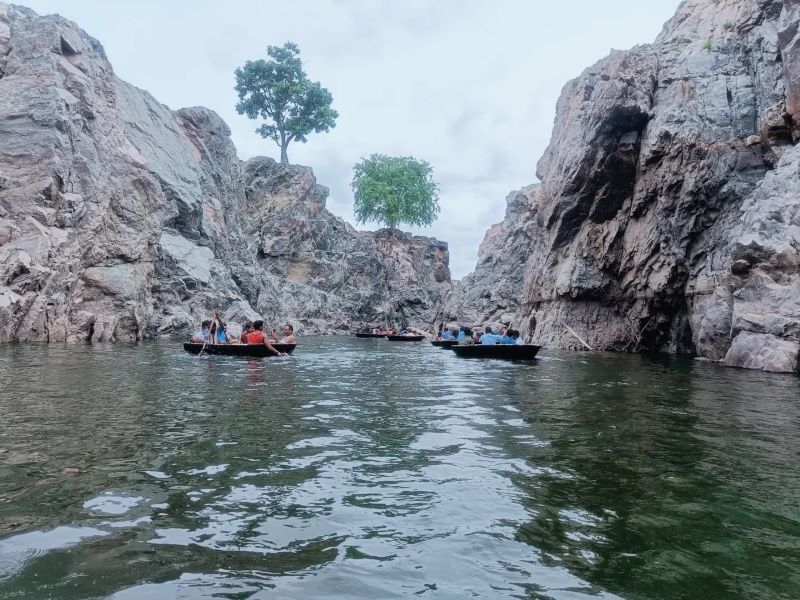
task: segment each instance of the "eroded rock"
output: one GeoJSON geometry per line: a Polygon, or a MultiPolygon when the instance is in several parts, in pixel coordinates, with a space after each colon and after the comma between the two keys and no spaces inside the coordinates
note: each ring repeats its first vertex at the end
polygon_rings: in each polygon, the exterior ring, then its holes
{"type": "Polygon", "coordinates": [[[507,311],[515,314],[513,322],[537,343],[563,348],[581,347],[565,324],[598,349],[686,352],[740,366],[765,365],[797,368],[790,360],[767,358],[771,344],[779,356],[800,339],[798,303],[798,197],[798,92],[800,85],[798,42],[799,4],[774,0],[707,1],[687,0],[653,44],[611,54],[565,86],[558,103],[551,143],[537,166],[540,183],[522,214],[510,206],[504,221],[488,232],[475,272],[458,285],[445,307],[445,318],[488,323],[507,311]],[[760,335],[758,344],[746,343],[747,333],[760,335]]]}
{"type": "Polygon", "coordinates": [[[116,78],[100,43],[60,16],[39,16],[27,9],[0,3],[0,342],[23,341],[131,340],[187,332],[213,308],[220,308],[232,323],[261,316],[275,325],[288,319],[306,331],[342,331],[375,321],[430,326],[450,285],[447,244],[394,231],[359,232],[325,210],[326,189],[318,185],[310,168],[279,165],[268,159],[238,160],[228,127],[215,112],[199,107],[171,111],[146,92],[116,78]]]}

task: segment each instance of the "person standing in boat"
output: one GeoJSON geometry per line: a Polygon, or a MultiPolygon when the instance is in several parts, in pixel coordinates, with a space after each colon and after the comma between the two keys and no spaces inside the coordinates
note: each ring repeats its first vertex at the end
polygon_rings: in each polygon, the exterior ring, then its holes
{"type": "Polygon", "coordinates": [[[265,335],[263,331],[263,320],[258,320],[253,323],[253,331],[247,334],[247,344],[263,344],[274,354],[280,356],[285,354],[273,347],[269,340],[268,336],[265,335]]]}
{"type": "Polygon", "coordinates": [[[229,341],[226,331],[226,325],[221,316],[220,309],[214,309],[212,312],[212,316],[210,329],[211,337],[210,342],[216,344],[227,344],[229,341]]]}

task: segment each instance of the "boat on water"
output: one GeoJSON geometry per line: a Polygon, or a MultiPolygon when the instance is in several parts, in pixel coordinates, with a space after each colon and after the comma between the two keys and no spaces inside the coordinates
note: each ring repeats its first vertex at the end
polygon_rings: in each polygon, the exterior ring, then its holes
{"type": "Polygon", "coordinates": [[[355,337],[360,338],[384,338],[388,335],[386,334],[380,333],[382,334],[370,333],[354,333],[355,337]]]}
{"type": "Polygon", "coordinates": [[[476,344],[474,345],[460,345],[451,346],[450,349],[454,351],[457,356],[465,358],[486,358],[510,360],[531,360],[535,358],[541,346],[533,345],[522,345],[500,344],[495,345],[485,344],[476,344]]]}
{"type": "Polygon", "coordinates": [[[435,340],[430,343],[436,347],[445,348],[449,348],[458,344],[458,340],[435,340]]]}
{"type": "Polygon", "coordinates": [[[425,336],[421,335],[386,335],[387,339],[391,341],[416,342],[422,341],[425,336]]]}
{"type": "MultiPolygon", "coordinates": [[[[264,344],[205,344],[195,343],[183,343],[184,350],[191,354],[202,354],[232,356],[255,357],[272,357],[276,356],[264,344]]],[[[291,355],[296,348],[296,344],[287,344],[273,343],[272,346],[277,350],[291,355]]]]}

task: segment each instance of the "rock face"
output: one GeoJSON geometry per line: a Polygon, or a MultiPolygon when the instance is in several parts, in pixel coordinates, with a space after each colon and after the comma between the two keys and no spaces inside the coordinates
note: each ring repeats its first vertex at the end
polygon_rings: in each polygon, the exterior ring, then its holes
{"type": "Polygon", "coordinates": [[[578,348],[581,344],[564,326],[568,325],[595,348],[692,353],[734,366],[781,371],[796,369],[800,337],[800,148],[795,145],[800,135],[800,3],[795,0],[687,0],[653,44],[611,54],[565,86],[559,101],[551,143],[537,166],[541,185],[511,194],[506,219],[487,233],[476,271],[462,283],[444,309],[445,318],[490,321],[506,314],[538,343],[561,348],[578,348]]]}
{"type": "Polygon", "coordinates": [[[376,321],[431,325],[450,286],[447,244],[394,231],[358,232],[325,209],[327,189],[317,184],[309,167],[283,166],[263,157],[243,163],[237,158],[227,125],[214,112],[200,107],[171,111],[144,92],[116,78],[100,44],[71,23],[57,16],[40,17],[28,9],[0,3],[0,342],[23,341],[133,340],[186,331],[213,307],[222,308],[228,320],[237,322],[260,315],[272,323],[291,319],[306,331],[340,331],[376,321]]]}

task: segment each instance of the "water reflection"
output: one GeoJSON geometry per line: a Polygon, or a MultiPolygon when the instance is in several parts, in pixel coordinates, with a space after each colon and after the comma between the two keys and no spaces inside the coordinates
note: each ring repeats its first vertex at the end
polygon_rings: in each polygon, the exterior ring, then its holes
{"type": "Polygon", "coordinates": [[[0,459],[0,598],[387,598],[425,595],[438,598],[683,597],[791,597],[798,588],[800,521],[795,502],[800,490],[798,379],[722,369],[685,360],[584,354],[547,356],[530,365],[468,361],[429,346],[336,338],[311,339],[291,358],[263,360],[187,356],[168,345],[0,348],[0,459]]]}

